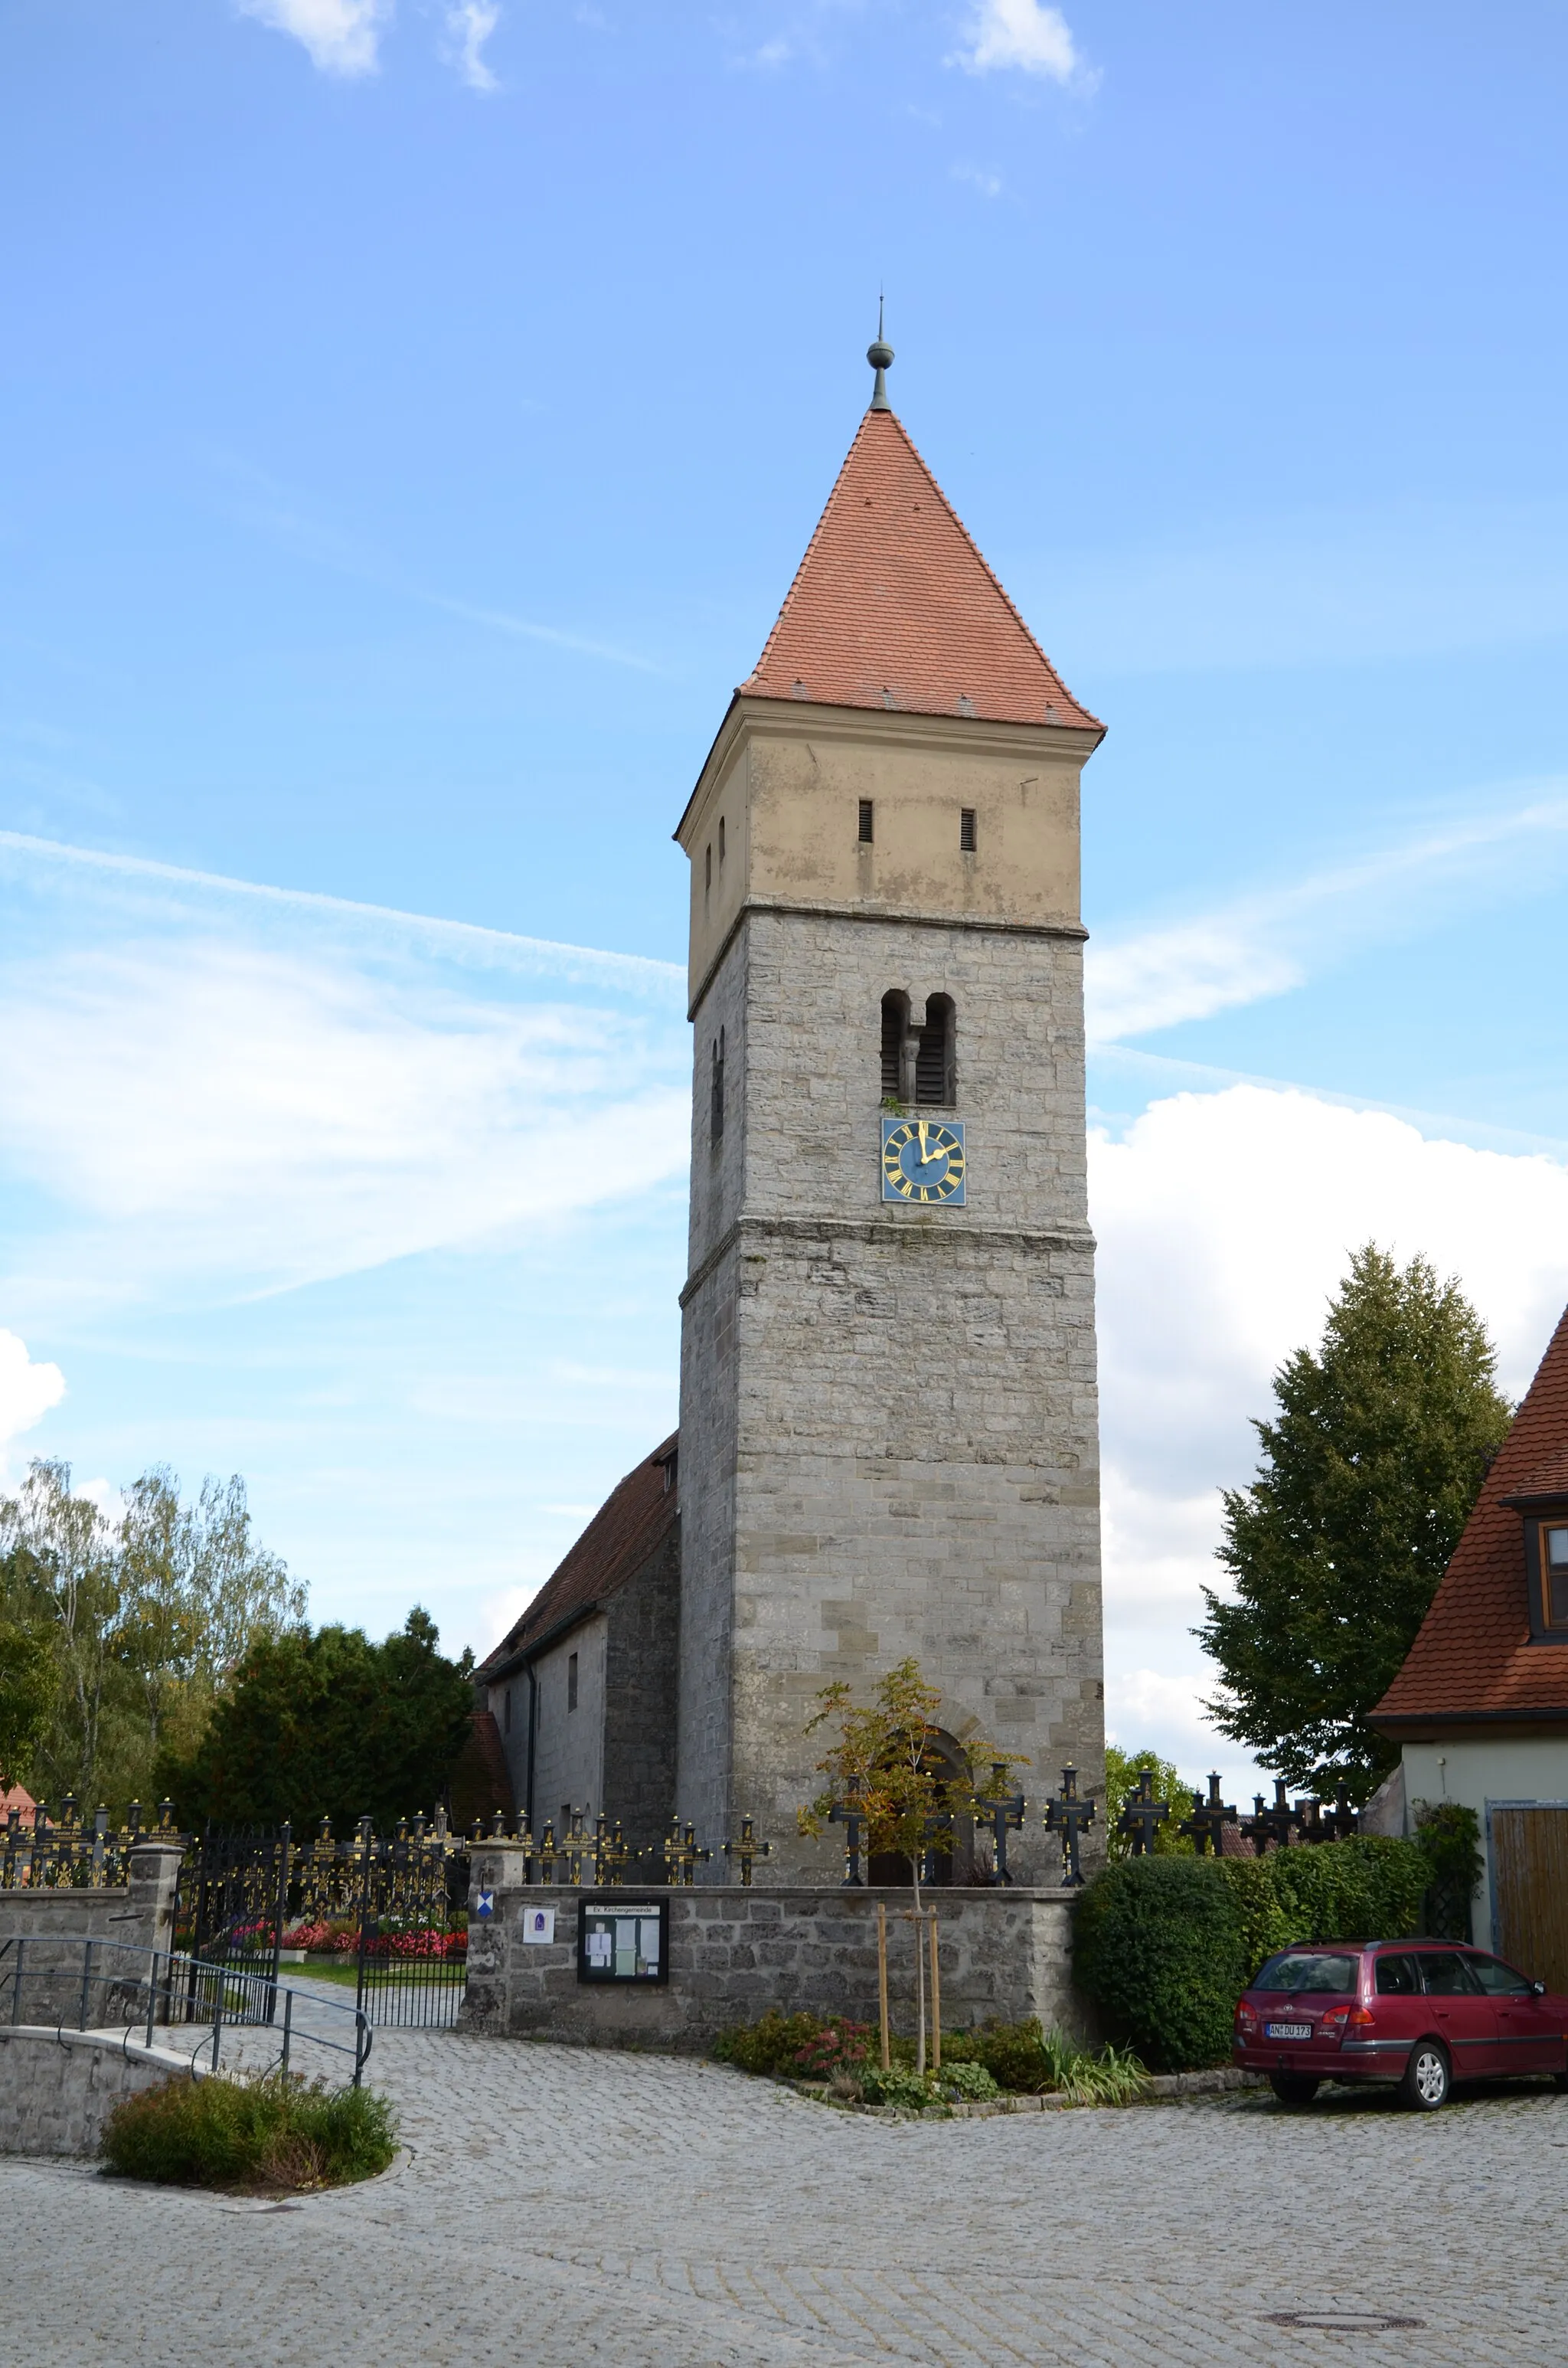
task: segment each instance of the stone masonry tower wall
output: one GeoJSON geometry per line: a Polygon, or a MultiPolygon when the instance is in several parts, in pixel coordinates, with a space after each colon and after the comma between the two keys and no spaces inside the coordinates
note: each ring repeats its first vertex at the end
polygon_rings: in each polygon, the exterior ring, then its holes
{"type": "MultiPolygon", "coordinates": [[[[867,417],[760,667],[734,700],[678,833],[692,860],[691,1002],[695,1026],[690,1257],[684,1307],[680,1452],[682,1591],[677,1803],[710,1839],[750,1813],[776,1846],[770,1878],[832,1879],[836,1851],[793,1838],[821,1746],[801,1734],[819,1688],[841,1677],[865,1695],[881,1671],[912,1654],[942,1693],[947,1728],[1028,1756],[1023,1788],[1039,1800],[1069,1759],[1096,1785],[1103,1759],[1093,1248],[1086,1216],[1078,837],[1078,771],[1100,735],[1028,637],[891,413],[867,417]],[[909,1205],[882,1197],[883,997],[905,996],[913,1033],[937,996],[951,1004],[949,1063],[909,1117],[962,1123],[967,1164],[963,1204],[909,1205]],[[873,593],[844,595],[845,570],[867,565],[873,593]]],[[[1014,1858],[1020,1874],[1046,1872],[1050,1856],[1035,1816],[1014,1858]]]]}

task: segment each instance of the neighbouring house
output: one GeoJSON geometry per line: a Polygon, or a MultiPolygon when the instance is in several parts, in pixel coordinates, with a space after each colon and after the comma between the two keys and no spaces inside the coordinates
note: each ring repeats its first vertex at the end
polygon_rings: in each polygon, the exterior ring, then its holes
{"type": "Polygon", "coordinates": [[[0,1828],[7,1824],[13,1812],[17,1813],[24,1823],[30,1823],[36,1804],[32,1796],[21,1785],[17,1784],[8,1789],[0,1790],[0,1828]]]}
{"type": "Polygon", "coordinates": [[[1401,1763],[1365,1822],[1385,1830],[1413,1830],[1422,1802],[1459,1801],[1475,1809],[1485,1863],[1472,1907],[1472,1935],[1560,1990],[1568,1990],[1568,1317],[1565,1314],[1485,1479],[1457,1549],[1403,1667],[1371,1715],[1373,1726],[1401,1747],[1401,1763]]]}

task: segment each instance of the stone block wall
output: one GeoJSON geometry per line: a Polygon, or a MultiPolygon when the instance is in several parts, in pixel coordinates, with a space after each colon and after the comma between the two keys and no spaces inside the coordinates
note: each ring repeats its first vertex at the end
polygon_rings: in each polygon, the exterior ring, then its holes
{"type": "Polygon", "coordinates": [[[120,2098],[163,2085],[170,2078],[193,2078],[189,2057],[91,2032],[0,2025],[0,2154],[92,2157],[97,2153],[105,2121],[120,2098]]]}
{"type": "MultiPolygon", "coordinates": [[[[914,2031],[914,1931],[904,1918],[908,1891],[696,1887],[670,1889],[670,1975],[667,1985],[583,1985],[575,1971],[579,1903],[604,1895],[509,1881],[522,1868],[517,1854],[493,1850],[475,1858],[474,1885],[494,1889],[494,1915],[471,1921],[464,2026],[483,2034],[701,2052],[726,2025],[755,2021],[769,2009],[839,2013],[869,2023],[877,2020],[877,1906],[887,1910],[891,2013],[894,2032],[914,2031]],[[555,1910],[555,1939],[551,1944],[527,1943],[521,1935],[524,1912],[540,1905],[555,1910]]],[[[1085,2009],[1072,1988],[1072,1896],[1016,1888],[931,1893],[938,1917],[943,2026],[948,2029],[1038,2016],[1043,2023],[1087,2034],[1085,2009]]],[[[628,1888],[626,1901],[667,1895],[628,1888]]]]}

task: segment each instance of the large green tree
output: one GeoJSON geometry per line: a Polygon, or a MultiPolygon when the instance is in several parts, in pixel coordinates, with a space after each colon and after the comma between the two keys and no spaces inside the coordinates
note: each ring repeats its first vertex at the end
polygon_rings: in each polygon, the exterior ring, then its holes
{"type": "Polygon", "coordinates": [[[255,1644],[193,1750],[165,1752],[158,1770],[182,1825],[278,1825],[287,1820],[303,1833],[327,1815],[340,1836],[366,1814],[383,1830],[400,1816],[435,1809],[472,1723],[473,1705],[470,1655],[456,1664],[438,1653],[438,1633],[426,1611],[415,1608],[402,1631],[375,1645],[359,1630],[328,1625],[313,1632],[301,1625],[255,1644]]]}
{"type": "Polygon", "coordinates": [[[41,1647],[51,1676],[47,1713],[29,1722],[26,1744],[10,1746],[18,1774],[34,1793],[53,1802],[73,1793],[85,1810],[153,1791],[156,1753],[165,1740],[194,1744],[215,1699],[253,1642],[302,1617],[305,1593],[254,1537],[243,1478],[206,1479],[194,1503],[182,1501],[178,1481],[164,1467],[153,1468],[108,1508],[74,1489],[69,1463],[38,1460],[14,1497],[0,1497],[0,1622],[28,1641],[34,1683],[41,1647]]]}
{"type": "Polygon", "coordinates": [[[1264,1452],[1256,1481],[1224,1496],[1224,1536],[1217,1555],[1233,1580],[1233,1597],[1205,1588],[1208,1617],[1196,1633],[1222,1672],[1223,1692],[1208,1707],[1218,1726],[1295,1785],[1330,1793],[1341,1779],[1363,1800],[1398,1755],[1366,1722],[1405,1656],[1460,1536],[1488,1462],[1507,1430],[1512,1410],[1494,1384],[1494,1352],[1482,1323],[1453,1281],[1442,1281],[1422,1257],[1402,1269],[1392,1257],[1369,1244],[1358,1252],[1329,1313],[1320,1350],[1298,1349],[1275,1376],[1276,1418],[1255,1423],[1264,1452]]]}

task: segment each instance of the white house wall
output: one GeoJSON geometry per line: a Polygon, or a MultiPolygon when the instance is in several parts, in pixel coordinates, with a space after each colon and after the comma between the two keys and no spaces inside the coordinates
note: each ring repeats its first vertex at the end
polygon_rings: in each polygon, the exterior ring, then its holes
{"type": "Polygon", "coordinates": [[[1407,1742],[1403,1748],[1407,1829],[1414,1834],[1420,1804],[1457,1801],[1475,1810],[1484,1866],[1472,1904],[1472,1933],[1479,1945],[1494,1945],[1487,1812],[1489,1804],[1549,1804],[1568,1805],[1568,1737],[1407,1742]]]}

